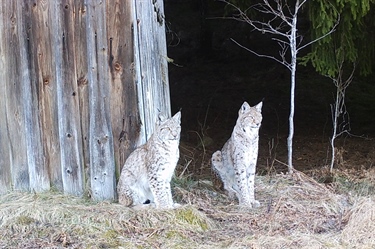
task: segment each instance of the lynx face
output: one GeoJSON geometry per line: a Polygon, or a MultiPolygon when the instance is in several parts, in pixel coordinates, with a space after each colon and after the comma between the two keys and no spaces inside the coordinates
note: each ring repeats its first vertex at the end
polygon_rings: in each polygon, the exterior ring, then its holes
{"type": "Polygon", "coordinates": [[[245,134],[250,135],[257,131],[260,127],[262,120],[261,107],[262,109],[262,102],[253,107],[249,107],[251,106],[246,102],[244,102],[239,111],[239,119],[238,117],[237,123],[241,129],[245,134]]]}
{"type": "Polygon", "coordinates": [[[181,127],[180,125],[181,121],[181,114],[182,113],[178,112],[170,119],[168,119],[162,115],[159,115],[156,130],[155,132],[158,134],[158,138],[162,141],[171,140],[178,140],[180,139],[181,127]]]}

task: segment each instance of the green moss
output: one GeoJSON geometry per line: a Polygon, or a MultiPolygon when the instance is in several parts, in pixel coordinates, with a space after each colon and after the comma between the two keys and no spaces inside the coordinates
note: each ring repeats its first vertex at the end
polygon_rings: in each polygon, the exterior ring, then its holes
{"type": "Polygon", "coordinates": [[[182,239],[186,239],[186,237],[181,234],[181,232],[175,230],[171,230],[166,233],[166,238],[171,239],[177,239],[175,238],[182,239]]]}
{"type": "Polygon", "coordinates": [[[107,230],[104,234],[104,238],[109,239],[117,239],[118,235],[119,236],[117,231],[113,230],[107,230]]]}
{"type": "Polygon", "coordinates": [[[205,231],[209,229],[209,225],[206,220],[201,217],[192,209],[179,209],[181,210],[177,210],[176,216],[176,220],[181,221],[190,225],[198,226],[204,231],[205,231]]]}

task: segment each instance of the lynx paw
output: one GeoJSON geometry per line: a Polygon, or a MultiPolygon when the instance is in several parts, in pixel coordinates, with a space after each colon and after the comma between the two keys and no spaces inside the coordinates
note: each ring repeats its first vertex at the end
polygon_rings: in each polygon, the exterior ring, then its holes
{"type": "Polygon", "coordinates": [[[125,195],[119,195],[119,200],[118,198],[119,204],[129,207],[133,204],[133,202],[132,198],[129,197],[125,195]]]}
{"type": "Polygon", "coordinates": [[[260,202],[256,200],[253,200],[249,202],[243,202],[241,203],[240,201],[239,206],[244,207],[252,208],[256,208],[260,207],[260,202]]]}
{"type": "Polygon", "coordinates": [[[253,208],[257,208],[260,207],[260,202],[256,200],[255,200],[251,203],[251,207],[253,208]]]}
{"type": "Polygon", "coordinates": [[[178,203],[174,203],[173,206],[174,209],[177,208],[181,207],[182,205],[178,203]]]}

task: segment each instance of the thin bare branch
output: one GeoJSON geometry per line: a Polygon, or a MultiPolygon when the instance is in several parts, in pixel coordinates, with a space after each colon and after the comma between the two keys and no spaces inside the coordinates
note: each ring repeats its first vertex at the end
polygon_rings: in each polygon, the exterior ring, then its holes
{"type": "Polygon", "coordinates": [[[280,43],[285,45],[289,46],[289,42],[281,40],[282,39],[277,38],[273,38],[271,39],[279,43],[280,45],[280,43]]]}
{"type": "Polygon", "coordinates": [[[232,38],[229,39],[235,43],[235,44],[244,49],[250,52],[259,57],[268,58],[274,60],[288,68],[290,71],[291,69],[291,68],[289,64],[290,63],[288,63],[284,60],[280,60],[272,56],[260,54],[242,45],[232,38]]]}
{"type": "Polygon", "coordinates": [[[340,20],[340,16],[338,16],[338,20],[337,21],[330,31],[325,34],[324,35],[313,40],[302,46],[297,48],[297,51],[299,51],[308,46],[326,37],[336,31],[336,27],[338,26],[340,20]]]}
{"type": "Polygon", "coordinates": [[[307,2],[307,0],[303,0],[300,4],[299,1],[298,1],[296,5],[296,9],[295,13],[298,13],[300,8],[307,2]]]}

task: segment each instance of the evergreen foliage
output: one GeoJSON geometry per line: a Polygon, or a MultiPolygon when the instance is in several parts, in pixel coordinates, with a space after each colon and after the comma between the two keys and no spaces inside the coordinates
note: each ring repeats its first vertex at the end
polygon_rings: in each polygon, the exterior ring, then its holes
{"type": "Polygon", "coordinates": [[[374,16],[375,0],[309,0],[309,17],[311,24],[311,35],[312,40],[321,36],[328,32],[339,21],[336,31],[330,35],[312,45],[312,51],[302,59],[302,64],[306,65],[310,61],[318,72],[333,78],[338,75],[340,69],[339,65],[344,62],[347,64],[351,64],[355,63],[361,74],[366,75],[370,74],[374,70],[375,48],[375,37],[374,33],[375,25],[374,16]]]}

